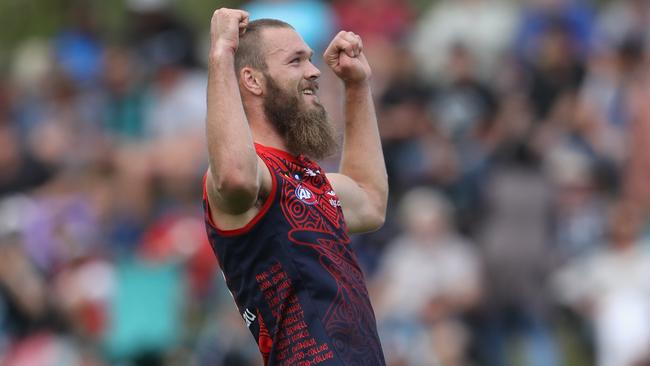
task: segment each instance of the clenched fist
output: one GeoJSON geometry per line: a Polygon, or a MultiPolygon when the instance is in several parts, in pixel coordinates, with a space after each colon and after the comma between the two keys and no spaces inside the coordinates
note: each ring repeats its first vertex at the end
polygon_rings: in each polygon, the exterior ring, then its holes
{"type": "Polygon", "coordinates": [[[341,31],[334,38],[326,50],[323,56],[326,63],[343,82],[347,85],[358,83],[362,83],[368,81],[371,75],[371,70],[363,51],[363,46],[361,38],[353,32],[341,31]]]}
{"type": "Polygon", "coordinates": [[[224,8],[220,8],[214,12],[211,21],[211,46],[214,51],[228,50],[234,52],[236,51],[239,44],[239,36],[244,33],[249,20],[249,14],[242,10],[224,8]]]}

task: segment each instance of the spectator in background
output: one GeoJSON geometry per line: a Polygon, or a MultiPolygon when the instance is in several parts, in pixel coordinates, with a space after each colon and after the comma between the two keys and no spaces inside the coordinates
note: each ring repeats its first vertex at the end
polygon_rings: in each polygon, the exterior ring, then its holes
{"type": "Polygon", "coordinates": [[[47,78],[54,74],[56,69],[52,55],[52,49],[47,40],[39,39],[33,39],[20,44],[11,55],[9,76],[6,80],[12,89],[6,89],[9,93],[9,104],[4,107],[3,116],[16,128],[21,144],[25,144],[31,129],[40,122],[49,97],[46,85],[47,78]]]}
{"type": "Polygon", "coordinates": [[[22,245],[22,220],[25,210],[30,203],[27,197],[14,196],[5,198],[0,201],[0,301],[2,309],[0,313],[0,349],[7,347],[10,340],[26,338],[33,331],[40,330],[46,321],[48,309],[46,293],[46,284],[26,252],[22,245]]]}
{"type": "Polygon", "coordinates": [[[101,108],[101,102],[97,97],[96,93],[85,91],[68,75],[60,69],[54,68],[42,82],[41,89],[37,97],[40,102],[39,109],[25,131],[25,140],[26,148],[43,162],[64,169],[74,169],[96,162],[105,152],[105,141],[102,131],[100,112],[101,108]]]}
{"type": "Polygon", "coordinates": [[[107,49],[104,55],[104,66],[102,78],[104,94],[103,125],[112,142],[118,145],[120,144],[138,142],[144,138],[144,82],[141,70],[132,50],[124,47],[112,47],[107,49]]]}
{"type": "Polygon", "coordinates": [[[486,268],[485,278],[485,296],[477,328],[479,353],[482,365],[494,366],[507,364],[508,353],[520,344],[523,357],[528,366],[551,366],[559,364],[558,351],[551,329],[548,296],[543,289],[550,267],[551,254],[548,245],[549,210],[550,194],[548,183],[538,165],[538,160],[528,151],[524,149],[500,161],[492,170],[484,184],[486,192],[486,211],[477,231],[477,236],[486,268]]]}
{"type": "Polygon", "coordinates": [[[96,16],[88,2],[74,1],[75,6],[69,7],[67,27],[59,32],[55,38],[53,44],[54,60],[64,74],[72,80],[76,86],[87,91],[98,85],[102,67],[102,57],[104,46],[99,34],[99,30],[96,16]]]}
{"type": "Polygon", "coordinates": [[[418,68],[423,75],[430,79],[444,75],[446,71],[445,62],[448,58],[448,53],[454,43],[461,42],[474,51],[478,60],[476,67],[479,75],[491,75],[497,66],[502,54],[512,42],[511,38],[516,26],[517,7],[512,2],[499,0],[442,0],[432,5],[426,13],[421,16],[413,30],[412,51],[418,62],[418,68]]]}
{"type": "Polygon", "coordinates": [[[650,216],[650,172],[650,150],[648,146],[648,138],[650,138],[650,85],[650,49],[640,49],[635,62],[631,66],[627,98],[630,122],[628,137],[629,149],[629,157],[624,172],[624,197],[627,202],[638,204],[641,211],[642,217],[646,218],[650,216]]]}
{"type": "Polygon", "coordinates": [[[482,186],[488,172],[491,157],[499,142],[497,119],[499,106],[494,91],[479,79],[477,75],[476,61],[470,49],[460,42],[451,46],[446,63],[447,74],[441,79],[431,104],[432,113],[437,128],[454,147],[457,167],[456,176],[444,186],[449,189],[457,210],[459,226],[463,232],[470,232],[475,228],[481,212],[483,197],[482,186]]]}
{"type": "Polygon", "coordinates": [[[605,135],[604,126],[585,119],[580,110],[581,106],[574,92],[568,92],[558,98],[548,116],[539,125],[531,145],[543,161],[543,173],[548,179],[550,193],[552,198],[550,230],[557,259],[562,262],[579,255],[584,255],[597,249],[603,237],[606,218],[604,212],[608,206],[610,197],[616,193],[617,180],[615,160],[603,141],[605,135]]]}
{"type": "Polygon", "coordinates": [[[169,53],[156,63],[150,65],[154,73],[152,81],[146,91],[143,122],[146,136],[148,140],[181,140],[189,135],[198,134],[205,115],[205,103],[200,96],[207,86],[204,72],[197,69],[187,68],[180,63],[182,55],[174,54],[179,51],[162,44],[157,53],[169,53]]]}
{"type": "Polygon", "coordinates": [[[62,335],[49,332],[44,332],[40,333],[35,333],[26,339],[18,343],[10,351],[5,359],[3,364],[7,366],[22,366],[29,365],[52,366],[66,365],[67,366],[103,366],[108,365],[95,353],[86,349],[72,338],[62,335]]]}
{"type": "Polygon", "coordinates": [[[36,200],[28,215],[24,218],[25,236],[23,245],[31,258],[41,271],[48,276],[53,276],[59,269],[88,251],[90,245],[95,244],[98,236],[96,219],[84,196],[74,191],[80,185],[70,185],[70,180],[74,178],[69,174],[63,178],[59,177],[44,189],[43,195],[36,200]]]}
{"type": "Polygon", "coordinates": [[[441,194],[426,188],[415,188],[404,195],[399,206],[399,219],[403,232],[389,244],[371,288],[374,293],[376,313],[388,364],[395,365],[429,365],[438,364],[451,366],[467,364],[466,353],[469,342],[469,333],[462,320],[463,314],[476,305],[482,291],[480,278],[481,264],[473,245],[457,234],[453,224],[450,204],[441,194]]]}
{"type": "Polygon", "coordinates": [[[556,295],[560,302],[570,306],[594,327],[597,356],[597,364],[601,366],[626,365],[635,365],[647,356],[647,351],[650,346],[650,300],[650,257],[645,244],[641,242],[640,235],[643,219],[636,207],[619,205],[611,214],[609,243],[606,247],[587,257],[577,258],[555,273],[552,283],[556,295]]]}
{"type": "Polygon", "coordinates": [[[528,84],[528,95],[536,117],[540,120],[546,119],[554,106],[556,101],[567,94],[574,93],[582,82],[584,75],[584,65],[578,54],[578,50],[572,42],[569,26],[563,19],[548,24],[538,35],[538,47],[534,49],[534,53],[526,63],[530,77],[528,84]]]}
{"type": "MultiPolygon", "coordinates": [[[[148,140],[156,142],[168,142],[172,140],[185,140],[184,137],[203,134],[203,124],[206,111],[203,95],[206,87],[205,73],[197,68],[195,44],[194,36],[187,26],[173,17],[169,0],[131,0],[126,3],[130,7],[133,27],[130,33],[132,47],[140,52],[140,60],[151,73],[151,81],[146,92],[143,116],[144,131],[148,140]]],[[[203,140],[195,140],[181,147],[191,148],[192,144],[200,144],[203,140]]],[[[156,152],[161,153],[170,150],[161,148],[156,152]]]]}
{"type": "Polygon", "coordinates": [[[552,31],[558,24],[562,24],[567,41],[571,46],[572,55],[582,61],[590,55],[594,39],[594,12],[585,0],[527,0],[527,4],[520,17],[514,45],[515,52],[523,62],[528,63],[532,62],[538,57],[540,49],[544,47],[545,39],[544,35],[552,31]]]}
{"type": "Polygon", "coordinates": [[[147,66],[153,65],[158,66],[171,64],[189,68],[196,67],[197,63],[196,59],[197,55],[195,36],[188,26],[177,18],[172,7],[172,0],[127,0],[126,4],[129,19],[128,23],[130,27],[127,32],[130,47],[138,52],[142,63],[147,66]]]}
{"type": "Polygon", "coordinates": [[[598,27],[600,42],[607,44],[615,45],[623,43],[625,39],[636,38],[640,39],[644,42],[650,42],[650,2],[643,0],[621,0],[615,1],[607,2],[601,12],[598,21],[598,27]]]}
{"type": "Polygon", "coordinates": [[[612,174],[619,174],[627,155],[627,136],[630,125],[630,116],[627,92],[630,76],[630,66],[636,63],[631,55],[635,51],[629,46],[619,46],[614,45],[601,48],[592,56],[587,66],[587,72],[584,80],[577,95],[577,108],[575,118],[576,126],[581,127],[583,137],[587,147],[591,150],[590,154],[596,156],[612,165],[612,174]]]}
{"type": "MultiPolygon", "coordinates": [[[[23,221],[33,208],[34,202],[24,196],[11,196],[0,201],[0,276],[0,359],[3,365],[11,366],[32,365],[54,366],[63,364],[73,366],[98,366],[102,365],[98,355],[91,344],[82,342],[67,336],[66,332],[68,323],[60,316],[58,304],[51,297],[51,288],[55,286],[50,277],[44,277],[35,264],[23,244],[24,232],[23,221]]],[[[86,283],[97,280],[95,276],[86,277],[86,283]]]]}
{"type": "Polygon", "coordinates": [[[386,67],[385,74],[387,78],[383,93],[379,97],[378,108],[382,118],[378,121],[383,148],[393,194],[400,196],[404,191],[413,186],[430,182],[435,179],[434,164],[433,160],[440,157],[430,155],[432,142],[428,141],[432,134],[433,123],[426,109],[428,100],[431,90],[429,86],[418,79],[414,71],[415,67],[412,59],[397,46],[391,51],[403,55],[386,67]]]}
{"type": "Polygon", "coordinates": [[[604,239],[607,220],[606,213],[609,203],[603,189],[598,184],[593,166],[586,156],[568,148],[564,147],[556,149],[548,154],[545,163],[546,173],[550,180],[553,200],[551,211],[551,227],[552,242],[559,261],[565,263],[576,258],[590,254],[599,249],[604,239]]]}
{"type": "MultiPolygon", "coordinates": [[[[460,150],[471,149],[473,142],[467,141],[474,138],[478,140],[479,145],[484,145],[488,142],[479,141],[487,138],[490,130],[494,124],[498,105],[493,91],[479,79],[476,73],[476,61],[471,50],[464,43],[456,43],[451,45],[447,55],[446,66],[447,74],[442,78],[432,107],[440,128],[456,145],[460,150]]],[[[463,165],[474,165],[470,158],[469,161],[463,161],[463,165]]]]}
{"type": "MultiPolygon", "coordinates": [[[[100,34],[99,25],[91,4],[74,0],[74,6],[67,8],[67,27],[58,32],[52,43],[53,70],[47,75],[45,81],[48,85],[45,92],[51,94],[45,97],[42,113],[33,129],[32,149],[36,150],[48,143],[42,140],[61,138],[60,144],[67,146],[61,149],[59,157],[66,166],[78,166],[94,162],[103,152],[102,119],[101,112],[102,98],[100,90],[101,74],[103,67],[104,42],[100,34]]],[[[42,151],[42,156],[47,158],[50,152],[42,151]]]]}
{"type": "Polygon", "coordinates": [[[51,177],[52,173],[53,167],[36,157],[21,146],[19,136],[16,132],[16,128],[8,122],[0,122],[0,171],[2,171],[2,175],[0,175],[0,197],[6,195],[35,187],[45,182],[51,177]]]}
{"type": "MultiPolygon", "coordinates": [[[[153,187],[165,187],[167,181],[173,181],[175,186],[191,187],[202,165],[206,160],[205,151],[204,122],[206,113],[205,92],[207,85],[205,71],[198,68],[195,40],[194,34],[187,25],[180,21],[174,13],[171,2],[167,0],[129,0],[127,4],[133,27],[130,31],[131,48],[139,51],[139,61],[149,73],[144,89],[138,90],[138,84],[125,85],[127,93],[121,102],[133,104],[132,126],[136,130],[141,129],[143,143],[120,146],[116,155],[122,183],[129,198],[124,202],[127,207],[135,205],[136,221],[145,220],[147,215],[160,213],[150,211],[162,209],[168,202],[164,196],[167,192],[154,192],[153,187]]],[[[115,55],[119,58],[115,62],[134,62],[123,56],[115,55]]],[[[120,75],[110,75],[118,70],[108,68],[106,72],[108,77],[120,75]]]]}

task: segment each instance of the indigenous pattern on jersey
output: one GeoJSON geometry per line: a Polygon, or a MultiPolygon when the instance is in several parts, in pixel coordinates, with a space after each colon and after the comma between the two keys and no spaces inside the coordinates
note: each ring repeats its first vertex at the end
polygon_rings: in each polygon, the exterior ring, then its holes
{"type": "Polygon", "coordinates": [[[225,279],[246,324],[257,341],[266,365],[329,366],[369,366],[386,365],[376,329],[376,323],[362,272],[353,253],[339,200],[321,168],[314,162],[302,156],[295,157],[284,151],[256,144],[257,153],[269,169],[272,179],[272,188],[268,196],[261,205],[260,212],[244,228],[228,231],[220,230],[211,219],[204,181],[203,203],[209,240],[223,270],[225,279]]]}

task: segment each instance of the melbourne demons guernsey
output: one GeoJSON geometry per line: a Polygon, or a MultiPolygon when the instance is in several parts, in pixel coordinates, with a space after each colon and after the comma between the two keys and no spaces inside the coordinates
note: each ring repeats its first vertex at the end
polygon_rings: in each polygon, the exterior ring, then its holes
{"type": "Polygon", "coordinates": [[[370,366],[385,365],[375,321],[363,275],[351,247],[339,200],[321,168],[314,162],[302,156],[296,157],[284,151],[256,144],[257,153],[269,169],[272,179],[272,187],[258,214],[242,229],[226,231],[220,230],[211,219],[204,181],[203,203],[209,240],[223,270],[225,279],[245,322],[258,344],[266,366],[370,366]]]}

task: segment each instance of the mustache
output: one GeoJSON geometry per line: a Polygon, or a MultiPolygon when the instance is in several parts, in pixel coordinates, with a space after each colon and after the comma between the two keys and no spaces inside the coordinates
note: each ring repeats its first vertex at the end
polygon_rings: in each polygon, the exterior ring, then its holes
{"type": "Polygon", "coordinates": [[[303,90],[309,88],[315,90],[313,91],[318,91],[319,89],[319,84],[317,80],[308,80],[300,84],[300,90],[303,90]]]}

